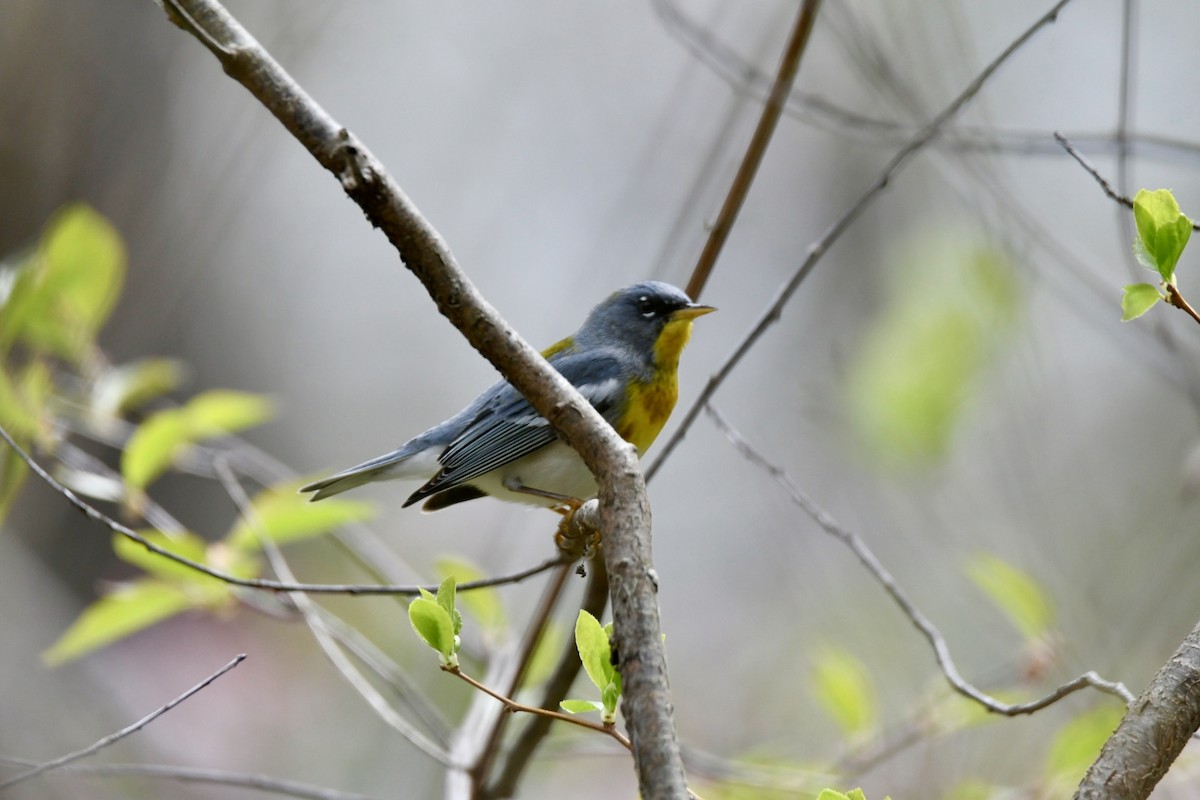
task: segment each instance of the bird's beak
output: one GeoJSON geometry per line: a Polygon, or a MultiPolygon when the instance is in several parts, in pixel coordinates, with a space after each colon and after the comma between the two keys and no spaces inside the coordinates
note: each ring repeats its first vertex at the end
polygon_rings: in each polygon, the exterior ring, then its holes
{"type": "Polygon", "coordinates": [[[671,321],[682,320],[691,320],[717,310],[715,307],[693,303],[675,311],[670,316],[671,321]]]}

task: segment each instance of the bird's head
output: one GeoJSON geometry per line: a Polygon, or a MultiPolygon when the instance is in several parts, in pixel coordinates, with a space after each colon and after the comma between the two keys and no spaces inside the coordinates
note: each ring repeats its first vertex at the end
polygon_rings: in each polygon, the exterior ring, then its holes
{"type": "Polygon", "coordinates": [[[574,338],[577,343],[592,346],[607,346],[618,345],[634,350],[641,358],[650,359],[659,366],[674,365],[690,335],[693,319],[716,310],[710,306],[694,303],[682,290],[672,285],[656,281],[645,281],[624,288],[611,295],[594,308],[574,338]]]}

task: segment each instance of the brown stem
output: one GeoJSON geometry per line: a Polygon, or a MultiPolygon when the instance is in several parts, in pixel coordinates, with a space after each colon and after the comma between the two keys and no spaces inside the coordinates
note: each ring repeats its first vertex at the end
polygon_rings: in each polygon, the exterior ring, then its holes
{"type": "Polygon", "coordinates": [[[785,108],[820,5],[820,0],[804,0],[787,43],[773,84],[745,154],[686,288],[687,294],[694,300],[699,298],[741,209],[780,118],[785,108]]]}
{"type": "Polygon", "coordinates": [[[629,739],[611,724],[598,723],[561,712],[526,705],[515,701],[481,683],[455,667],[443,665],[442,669],[458,677],[502,703],[510,712],[522,712],[565,722],[606,734],[620,743],[631,752],[633,747],[629,739]]]}
{"type": "Polygon", "coordinates": [[[1175,284],[1169,283],[1166,288],[1167,292],[1166,299],[1167,303],[1180,309],[1187,313],[1198,323],[1200,323],[1200,315],[1186,300],[1179,292],[1175,284]]]}

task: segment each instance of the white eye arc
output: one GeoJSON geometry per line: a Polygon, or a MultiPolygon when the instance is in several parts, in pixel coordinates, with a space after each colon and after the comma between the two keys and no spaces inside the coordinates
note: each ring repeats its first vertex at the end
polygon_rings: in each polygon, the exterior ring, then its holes
{"type": "Polygon", "coordinates": [[[647,296],[640,296],[638,299],[638,306],[642,316],[648,319],[653,318],[657,313],[650,302],[650,298],[647,296]]]}

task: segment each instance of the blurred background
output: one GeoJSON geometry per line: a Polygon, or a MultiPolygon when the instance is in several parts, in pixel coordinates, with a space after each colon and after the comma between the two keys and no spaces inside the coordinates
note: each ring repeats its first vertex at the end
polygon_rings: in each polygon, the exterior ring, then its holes
{"type": "MultiPolygon", "coordinates": [[[[1195,323],[1165,306],[1122,325],[1120,286],[1151,278],[1131,259],[1132,221],[1051,138],[1060,129],[1125,191],[1171,187],[1185,212],[1200,215],[1200,114],[1194,103],[1196,8],[1186,1],[1075,0],[1001,69],[934,145],[921,152],[833,248],[712,402],[748,440],[869,545],[945,636],[964,676],[1011,699],[1031,698],[1088,669],[1140,691],[1200,616],[1196,341],[1195,323]],[[978,566],[991,555],[1030,578],[1044,607],[1039,635],[1026,635],[981,588],[978,566]]],[[[340,188],[212,58],[150,2],[7,0],[0,8],[0,254],[30,246],[58,207],[84,201],[112,221],[129,248],[126,290],[100,341],[112,361],[170,355],[191,366],[186,394],[223,386],[270,394],[280,413],[247,439],[304,475],[340,468],[388,450],[464,405],[497,376],[451,327],[340,188]]],[[[668,0],[591,4],[290,3],[230,2],[232,11],[324,107],[372,148],[443,236],[484,295],[537,347],[573,331],[593,304],[616,288],[648,277],[684,285],[744,150],[797,8],[793,1],[668,0]]],[[[1119,704],[1086,692],[1026,719],[931,723],[928,709],[954,709],[927,644],[861,566],[702,416],[651,484],[655,555],[679,736],[708,758],[749,759],[878,797],[1059,797],[1052,757],[1080,716],[1119,704]],[[840,657],[857,665],[864,724],[840,718],[818,676],[840,657]]],[[[133,574],[112,556],[108,534],[32,481],[0,534],[0,755],[43,760],[83,746],[151,711],[242,651],[249,660],[205,692],[101,758],[259,772],[380,797],[440,797],[442,770],[383,725],[324,660],[303,626],[245,612],[221,618],[191,613],[53,670],[38,659],[106,583],[133,574]]],[[[703,299],[721,312],[699,321],[681,368],[681,409],[740,341],[821,233],[868,187],[895,152],[1051,5],[1047,0],[995,3],[910,0],[826,0],[800,70],[795,93],[703,299]]],[[[450,552],[496,575],[551,556],[551,516],[484,500],[428,516],[400,507],[410,487],[380,484],[359,492],[381,509],[370,527],[420,576],[450,552]]],[[[633,772],[625,755],[579,734],[559,732],[522,788],[526,798],[634,796],[633,772]]],[[[470,690],[440,674],[394,600],[341,598],[327,601],[404,665],[451,716],[466,707],[470,690]]],[[[216,483],[180,477],[156,485],[153,497],[193,530],[212,539],[228,529],[236,510],[216,483]]],[[[57,776],[23,785],[12,797],[229,797],[238,790],[57,776]]],[[[332,545],[317,540],[289,550],[301,579],[328,582],[360,577],[332,545]]],[[[501,593],[517,631],[541,586],[533,580],[501,593]]],[[[1198,797],[1186,755],[1155,798],[1198,797]]],[[[1178,266],[1182,290],[1199,285],[1195,252],[1178,266]]],[[[89,448],[114,465],[117,451],[89,448]]]]}

